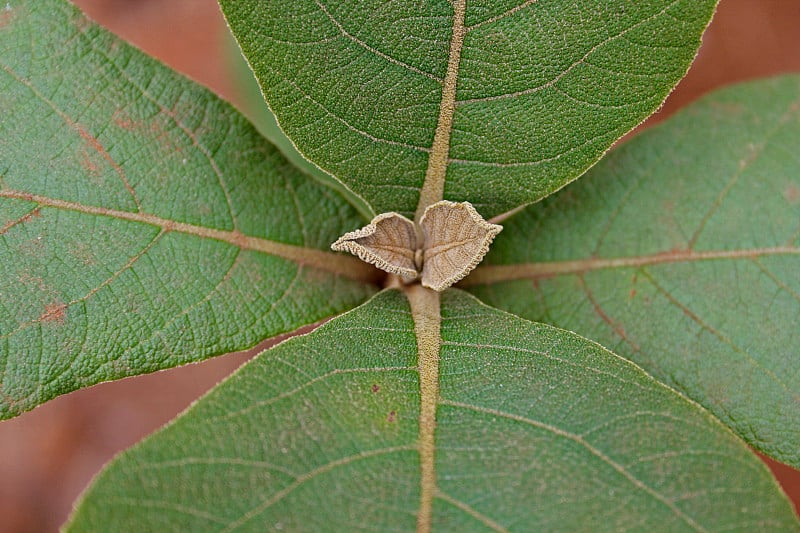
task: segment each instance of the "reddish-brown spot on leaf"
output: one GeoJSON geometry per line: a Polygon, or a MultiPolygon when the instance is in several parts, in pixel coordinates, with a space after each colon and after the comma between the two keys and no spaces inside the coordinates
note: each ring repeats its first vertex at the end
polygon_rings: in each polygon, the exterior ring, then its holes
{"type": "Polygon", "coordinates": [[[119,109],[114,112],[112,119],[113,123],[120,128],[127,131],[133,131],[149,137],[155,140],[168,153],[182,153],[183,149],[162,124],[163,119],[157,118],[150,122],[134,120],[125,110],[119,109]]]}
{"type": "MultiPolygon", "coordinates": [[[[101,175],[100,168],[98,162],[91,160],[93,159],[91,154],[86,148],[82,148],[80,154],[80,164],[83,169],[87,171],[89,175],[95,178],[99,177],[101,175]]],[[[96,180],[93,181],[99,185],[100,183],[96,180]]]]}
{"type": "Polygon", "coordinates": [[[132,119],[124,110],[118,109],[113,113],[112,120],[116,126],[129,131],[136,129],[139,125],[132,120],[132,119]]]}
{"type": "Polygon", "coordinates": [[[49,292],[50,290],[46,284],[43,278],[37,276],[33,276],[28,273],[22,273],[18,278],[19,283],[25,286],[35,286],[39,288],[42,292],[49,292]]]}
{"type": "Polygon", "coordinates": [[[45,306],[45,310],[39,318],[40,322],[45,323],[56,323],[61,324],[64,322],[66,315],[65,311],[66,309],[66,305],[60,302],[56,301],[45,306]]]}
{"type": "Polygon", "coordinates": [[[14,17],[14,11],[6,8],[0,11],[0,29],[3,29],[9,25],[12,21],[14,17]]]}
{"type": "MultiPolygon", "coordinates": [[[[117,164],[99,141],[87,130],[81,125],[65,117],[65,119],[71,128],[75,129],[88,146],[99,154],[115,171],[119,176],[125,187],[132,196],[138,207],[140,207],[135,192],[128,181],[124,172],[121,167],[117,164]]],[[[85,161],[81,163],[91,172],[94,165],[89,162],[88,152],[85,161]]]]}
{"type": "Polygon", "coordinates": [[[377,384],[373,384],[371,388],[372,392],[375,393],[379,392],[380,388],[377,384]]]}
{"type": "Polygon", "coordinates": [[[388,415],[387,418],[387,422],[392,423],[396,422],[396,413],[395,411],[391,411],[388,415]]]}
{"type": "Polygon", "coordinates": [[[791,185],[785,189],[784,194],[785,199],[792,205],[797,204],[800,199],[800,187],[793,185],[791,185]]]}

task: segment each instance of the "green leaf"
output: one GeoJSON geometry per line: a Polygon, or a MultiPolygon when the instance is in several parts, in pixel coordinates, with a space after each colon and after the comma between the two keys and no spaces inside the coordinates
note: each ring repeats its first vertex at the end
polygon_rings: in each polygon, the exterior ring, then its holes
{"type": "Polygon", "coordinates": [[[754,447],[786,463],[800,468],[800,327],[800,157],[797,149],[800,130],[800,76],[790,76],[727,88],[684,110],[674,118],[623,145],[573,187],[511,218],[485,261],[490,265],[465,281],[490,284],[470,289],[489,303],[524,317],[567,328],[596,340],[644,367],[647,371],[708,408],[754,447]]]}
{"type": "Polygon", "coordinates": [[[385,291],[363,306],[333,320],[305,337],[296,337],[260,355],[163,430],[115,459],[90,488],[71,520],[69,531],[98,531],[113,523],[116,528],[159,531],[240,530],[263,531],[414,531],[427,495],[431,495],[429,524],[434,531],[580,531],[591,523],[593,531],[646,530],[670,531],[799,530],[791,508],[766,469],[748,448],[703,409],[652,379],[635,366],[575,334],[530,322],[487,307],[461,291],[451,290],[441,295],[441,353],[437,352],[439,401],[426,403],[426,362],[418,359],[416,333],[424,329],[401,291],[385,291]],[[431,440],[431,475],[426,477],[426,439],[435,432],[424,413],[436,409],[435,440],[431,440]]]}
{"type": "Polygon", "coordinates": [[[107,380],[157,370],[252,346],[261,340],[354,307],[375,292],[372,286],[348,278],[369,279],[372,275],[360,262],[322,251],[343,232],[361,224],[356,212],[341,199],[298,172],[228,104],[101,30],[72,7],[58,0],[13,0],[4,11],[0,33],[0,365],[0,418],[10,417],[66,392],[107,380]]]}
{"type": "Polygon", "coordinates": [[[292,142],[279,127],[276,118],[265,102],[258,83],[232,35],[227,32],[229,53],[227,55],[227,64],[229,72],[235,78],[240,100],[242,100],[240,109],[264,137],[274,144],[291,163],[306,174],[334,189],[347,199],[359,212],[367,220],[373,218],[374,214],[371,208],[361,199],[354,195],[337,180],[306,159],[297,150],[292,142]]]}
{"type": "Polygon", "coordinates": [[[508,1],[429,0],[417,2],[362,1],[358,2],[219,0],[225,16],[282,127],[301,153],[339,180],[378,213],[393,210],[407,215],[441,199],[472,202],[486,218],[537,200],[573,180],[601,157],[611,144],[656,109],[691,64],[717,0],[652,0],[647,2],[582,0],[508,1]]]}

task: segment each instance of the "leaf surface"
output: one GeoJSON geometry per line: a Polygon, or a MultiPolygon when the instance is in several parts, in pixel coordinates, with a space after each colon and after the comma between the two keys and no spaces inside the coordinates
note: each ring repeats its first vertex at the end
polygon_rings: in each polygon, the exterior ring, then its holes
{"type": "Polygon", "coordinates": [[[797,149],[800,132],[800,76],[788,76],[724,89],[683,111],[663,125],[646,132],[617,149],[578,184],[508,220],[486,260],[487,267],[466,280],[483,300],[532,320],[539,320],[584,334],[643,366],[647,371],[708,408],[758,450],[800,468],[800,186],[800,156],[797,149]]]}
{"type": "Polygon", "coordinates": [[[0,362],[0,418],[12,417],[57,395],[106,380],[157,370],[253,346],[263,339],[351,308],[370,296],[375,289],[355,279],[368,280],[373,274],[360,263],[324,251],[341,232],[360,225],[358,214],[338,197],[297,171],[228,104],[95,26],[74,8],[59,0],[14,0],[3,12],[0,33],[0,362]]]}
{"type": "Polygon", "coordinates": [[[433,496],[429,515],[431,531],[579,531],[591,523],[593,531],[646,530],[673,531],[798,530],[790,506],[763,465],[743,443],[705,411],[649,377],[637,367],[573,333],[530,322],[487,307],[461,291],[451,289],[441,295],[441,351],[437,353],[439,400],[431,405],[424,399],[431,384],[420,378],[416,332],[421,330],[403,293],[390,290],[303,337],[296,337],[258,356],[166,428],[115,459],[90,488],[71,520],[68,531],[95,531],[110,523],[147,530],[288,531],[414,531],[426,490],[433,496]],[[432,478],[425,475],[426,434],[434,435],[432,478]],[[424,412],[436,410],[436,427],[426,425],[424,412]]]}
{"type": "Polygon", "coordinates": [[[227,19],[281,126],[302,154],[339,180],[378,213],[392,211],[420,216],[425,207],[439,200],[469,201],[487,218],[542,198],[582,174],[621,136],[655,110],[689,67],[717,2],[713,0],[657,0],[648,2],[577,0],[518,1],[432,0],[413,2],[300,0],[293,2],[264,2],[257,0],[219,0],[227,19]]]}

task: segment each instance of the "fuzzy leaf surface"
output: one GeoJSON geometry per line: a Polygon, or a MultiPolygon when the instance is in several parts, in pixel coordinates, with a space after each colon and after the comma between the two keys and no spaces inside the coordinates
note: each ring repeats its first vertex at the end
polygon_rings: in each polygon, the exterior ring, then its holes
{"type": "Polygon", "coordinates": [[[55,396],[99,382],[170,367],[253,346],[261,340],[354,307],[374,293],[372,287],[341,275],[369,278],[359,261],[348,262],[324,251],[337,235],[360,224],[359,215],[340,198],[296,170],[227,103],[100,29],[69,4],[59,0],[11,0],[0,16],[0,303],[0,418],[12,417],[55,396]]]}
{"type": "MultiPolygon", "coordinates": [[[[440,396],[435,427],[435,487],[430,526],[432,531],[581,531],[590,523],[594,531],[646,530],[671,531],[795,531],[799,528],[790,507],[767,470],[745,444],[700,407],[650,378],[641,369],[575,334],[528,321],[488,307],[460,290],[447,290],[441,300],[440,396]]],[[[116,458],[95,481],[72,518],[67,531],[96,531],[105,525],[159,531],[414,531],[424,482],[420,475],[421,400],[414,318],[403,292],[387,290],[355,310],[332,320],[307,336],[294,338],[258,356],[165,429],[116,458]]]]}
{"type": "Polygon", "coordinates": [[[620,147],[579,182],[557,195],[510,218],[486,260],[487,268],[474,272],[467,282],[480,285],[470,288],[485,301],[519,315],[572,330],[597,341],[644,367],[648,372],[707,407],[755,448],[787,464],[800,467],[800,184],[800,76],[788,76],[723,89],[620,147]]]}
{"type": "MultiPolygon", "coordinates": [[[[299,0],[292,2],[265,2],[258,0],[220,0],[223,11],[283,130],[306,157],[340,181],[377,213],[395,211],[408,215],[416,210],[424,181],[443,188],[444,199],[471,202],[485,218],[540,199],[582,174],[621,136],[655,110],[688,69],[717,0],[653,0],[648,2],[579,0],[518,1],[474,0],[428,0],[417,2],[299,0]]],[[[442,199],[438,193],[426,205],[442,199]]]]}

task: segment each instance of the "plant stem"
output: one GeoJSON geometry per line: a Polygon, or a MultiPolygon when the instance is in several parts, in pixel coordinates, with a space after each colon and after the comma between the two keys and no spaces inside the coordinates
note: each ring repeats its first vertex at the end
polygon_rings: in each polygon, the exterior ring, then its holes
{"type": "Polygon", "coordinates": [[[436,493],[435,446],[436,411],[439,400],[439,355],[441,344],[441,332],[440,293],[423,287],[417,283],[406,287],[404,291],[409,301],[414,322],[418,349],[419,360],[418,364],[420,379],[419,449],[421,470],[420,505],[417,517],[417,533],[428,533],[431,529],[433,500],[436,493]]]}

